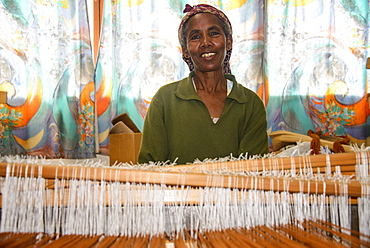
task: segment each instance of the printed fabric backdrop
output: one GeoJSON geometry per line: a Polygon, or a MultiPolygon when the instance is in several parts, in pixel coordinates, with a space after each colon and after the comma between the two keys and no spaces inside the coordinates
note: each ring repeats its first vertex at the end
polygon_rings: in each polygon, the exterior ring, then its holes
{"type": "Polygon", "coordinates": [[[207,3],[218,7],[226,13],[232,22],[234,33],[234,42],[231,60],[231,70],[236,76],[239,82],[258,93],[265,103],[268,115],[268,132],[283,130],[306,134],[308,130],[321,131],[324,135],[337,136],[348,135],[352,141],[363,143],[370,134],[370,114],[368,77],[365,67],[369,47],[368,36],[369,19],[368,14],[370,3],[366,0],[288,0],[190,1],[177,1],[173,0],[161,1],[148,0],[136,1],[105,1],[100,52],[96,72],[97,106],[100,148],[103,153],[108,152],[110,121],[119,114],[128,113],[140,130],[151,98],[160,86],[188,75],[188,68],[182,60],[177,35],[177,31],[185,4],[207,3]]]}
{"type": "Polygon", "coordinates": [[[281,129],[306,134],[308,130],[321,131],[324,135],[337,136],[347,135],[353,142],[362,143],[370,136],[370,111],[368,74],[365,68],[369,45],[368,35],[369,29],[369,2],[365,0],[307,0],[303,1],[269,1],[266,7],[266,25],[264,69],[269,90],[267,107],[269,128],[273,131],[281,129]]]}
{"type": "Polygon", "coordinates": [[[86,4],[85,0],[0,0],[1,35],[0,40],[0,91],[8,91],[7,103],[0,103],[0,155],[17,154],[37,155],[52,158],[83,158],[94,157],[96,151],[95,140],[97,136],[100,152],[109,153],[109,132],[112,118],[126,112],[141,130],[144,118],[152,97],[161,85],[186,77],[189,70],[182,60],[177,35],[177,31],[185,4],[209,3],[222,9],[230,17],[234,31],[234,41],[231,68],[239,82],[258,93],[265,103],[268,115],[268,132],[283,130],[306,134],[308,130],[322,131],[325,135],[347,136],[360,144],[370,137],[370,118],[368,72],[365,68],[369,47],[368,34],[369,28],[369,0],[295,0],[183,1],[127,0],[105,1],[103,21],[98,62],[95,69],[92,60],[86,4]]]}
{"type": "Polygon", "coordinates": [[[7,104],[0,103],[0,155],[35,155],[50,158],[84,158],[95,157],[96,153],[94,122],[94,67],[92,58],[85,0],[52,0],[48,1],[36,0],[1,0],[0,5],[0,21],[1,25],[0,48],[0,91],[8,91],[7,104]]]}

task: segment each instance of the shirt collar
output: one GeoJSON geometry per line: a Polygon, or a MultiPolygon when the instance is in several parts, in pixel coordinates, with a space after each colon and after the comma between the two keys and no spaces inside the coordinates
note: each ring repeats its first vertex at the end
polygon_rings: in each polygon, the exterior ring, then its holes
{"type": "MultiPolygon", "coordinates": [[[[188,77],[181,80],[174,94],[178,97],[185,100],[200,100],[200,99],[193,85],[192,81],[192,77],[194,77],[195,73],[193,70],[192,72],[190,72],[188,77]]],[[[239,84],[238,84],[236,80],[234,75],[230,74],[224,74],[225,78],[233,82],[232,88],[227,97],[228,98],[233,99],[240,103],[244,103],[248,101],[248,99],[246,95],[244,90],[241,88],[245,87],[239,84]]]]}

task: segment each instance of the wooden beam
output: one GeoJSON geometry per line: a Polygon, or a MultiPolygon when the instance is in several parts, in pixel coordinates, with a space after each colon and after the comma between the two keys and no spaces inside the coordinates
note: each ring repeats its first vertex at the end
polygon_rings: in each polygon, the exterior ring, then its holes
{"type": "Polygon", "coordinates": [[[94,0],[93,9],[94,16],[93,35],[93,42],[94,60],[94,64],[96,64],[99,50],[101,33],[102,24],[104,5],[104,0],[94,0]]]}
{"type": "MultiPolygon", "coordinates": [[[[122,182],[160,184],[175,186],[208,187],[220,187],[238,189],[270,190],[280,192],[287,191],[293,193],[305,192],[322,194],[324,192],[328,195],[339,195],[343,193],[342,188],[347,184],[334,180],[308,178],[298,177],[290,176],[292,177],[261,176],[260,173],[255,175],[241,172],[239,173],[230,173],[200,172],[176,170],[177,165],[171,171],[164,168],[151,169],[149,170],[136,168],[128,169],[110,167],[104,168],[73,166],[46,165],[24,164],[15,164],[0,163],[0,176],[30,177],[28,176],[41,177],[47,179],[52,179],[59,178],[63,179],[92,180],[112,182],[118,181],[122,182]]],[[[348,189],[348,196],[353,197],[358,197],[362,196],[362,185],[357,181],[352,180],[347,183],[348,189]]]]}

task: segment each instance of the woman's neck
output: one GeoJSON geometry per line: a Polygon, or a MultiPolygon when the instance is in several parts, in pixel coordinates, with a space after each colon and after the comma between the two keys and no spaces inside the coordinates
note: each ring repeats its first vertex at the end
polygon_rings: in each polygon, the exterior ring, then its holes
{"type": "Polygon", "coordinates": [[[227,82],[222,72],[220,73],[212,72],[202,73],[196,72],[194,78],[193,78],[196,89],[204,91],[208,93],[217,92],[226,92],[227,88],[227,82]]]}

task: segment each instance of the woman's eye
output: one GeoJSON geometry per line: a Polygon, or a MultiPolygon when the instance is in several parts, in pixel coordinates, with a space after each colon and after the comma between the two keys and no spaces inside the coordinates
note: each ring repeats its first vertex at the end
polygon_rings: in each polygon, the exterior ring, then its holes
{"type": "Polygon", "coordinates": [[[201,37],[198,35],[193,35],[192,37],[191,35],[191,40],[199,39],[201,37]]]}

